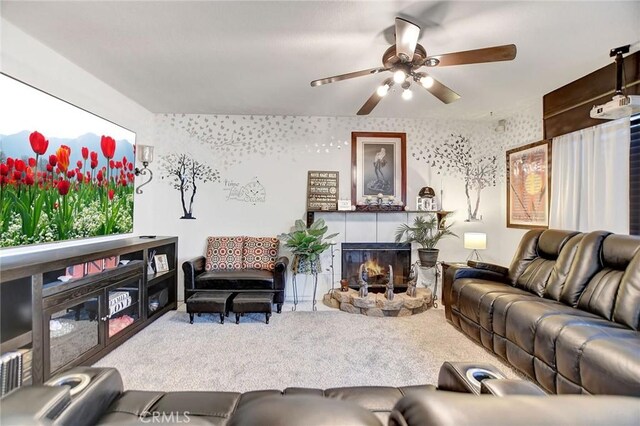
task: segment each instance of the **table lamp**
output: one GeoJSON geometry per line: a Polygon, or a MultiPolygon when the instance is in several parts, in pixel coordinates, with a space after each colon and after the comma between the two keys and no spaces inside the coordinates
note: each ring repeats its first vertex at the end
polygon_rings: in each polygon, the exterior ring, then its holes
{"type": "Polygon", "coordinates": [[[464,248],[472,250],[467,260],[473,260],[474,258],[479,261],[483,261],[482,260],[477,250],[482,250],[486,249],[486,233],[472,232],[465,232],[463,238],[464,248]]]}

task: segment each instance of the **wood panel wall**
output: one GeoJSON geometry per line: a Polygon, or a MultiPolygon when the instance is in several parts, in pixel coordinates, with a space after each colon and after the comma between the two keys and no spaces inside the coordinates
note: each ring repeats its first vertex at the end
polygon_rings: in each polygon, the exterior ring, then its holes
{"type": "MultiPolygon", "coordinates": [[[[611,57],[611,64],[597,70],[543,96],[543,116],[544,138],[547,139],[603,123],[604,120],[591,119],[589,115],[591,108],[595,105],[600,105],[612,99],[615,89],[616,74],[615,65],[611,57]]],[[[640,95],[640,51],[624,57],[624,73],[627,95],[640,95]]]]}

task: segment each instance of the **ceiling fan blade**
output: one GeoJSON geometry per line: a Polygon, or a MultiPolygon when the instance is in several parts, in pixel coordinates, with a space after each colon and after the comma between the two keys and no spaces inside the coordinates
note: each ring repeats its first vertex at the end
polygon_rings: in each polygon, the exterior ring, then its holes
{"type": "MultiPolygon", "coordinates": [[[[430,76],[433,80],[433,84],[429,88],[425,87],[420,84],[420,86],[424,88],[441,101],[446,104],[448,104],[460,99],[460,95],[455,92],[437,80],[430,76]]],[[[428,74],[423,73],[424,77],[428,74]]]]}
{"type": "Polygon", "coordinates": [[[396,17],[395,22],[396,48],[396,55],[404,62],[411,62],[413,59],[416,46],[420,32],[420,27],[402,18],[396,17]]]}
{"type": "Polygon", "coordinates": [[[358,71],[340,75],[338,75],[321,79],[315,80],[310,83],[312,87],[314,87],[326,84],[340,81],[353,78],[374,74],[388,70],[382,67],[380,68],[374,68],[366,70],[358,71]]]}
{"type": "Polygon", "coordinates": [[[449,66],[490,62],[505,61],[513,60],[516,57],[517,49],[513,43],[508,45],[504,45],[486,48],[431,56],[425,60],[425,64],[429,67],[429,61],[435,59],[440,62],[433,66],[449,66]]]}
{"type": "MultiPolygon", "coordinates": [[[[368,115],[377,105],[381,101],[383,97],[377,94],[377,89],[368,99],[360,109],[357,113],[357,115],[368,115]]],[[[381,85],[389,84],[390,87],[392,85],[393,79],[388,77],[381,85]]]]}

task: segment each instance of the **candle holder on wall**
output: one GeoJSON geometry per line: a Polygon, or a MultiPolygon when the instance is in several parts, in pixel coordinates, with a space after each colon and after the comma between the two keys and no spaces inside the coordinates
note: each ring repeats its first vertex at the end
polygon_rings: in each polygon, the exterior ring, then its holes
{"type": "Polygon", "coordinates": [[[147,167],[153,160],[153,146],[143,145],[136,145],[138,161],[142,162],[144,168],[140,169],[136,167],[134,172],[136,176],[144,175],[143,176],[149,175],[148,180],[139,185],[136,189],[136,194],[142,194],[143,192],[141,188],[151,182],[153,178],[153,172],[147,167]]]}

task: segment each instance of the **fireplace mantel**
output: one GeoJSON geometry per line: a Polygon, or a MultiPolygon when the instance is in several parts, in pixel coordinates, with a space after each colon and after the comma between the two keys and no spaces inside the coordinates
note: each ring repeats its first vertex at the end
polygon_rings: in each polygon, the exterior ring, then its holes
{"type": "Polygon", "coordinates": [[[400,214],[404,213],[408,215],[411,214],[436,214],[438,218],[438,222],[442,228],[443,220],[448,214],[452,213],[452,211],[439,210],[437,211],[411,210],[394,211],[390,210],[372,211],[356,211],[350,210],[340,211],[335,210],[331,211],[306,211],[307,227],[311,226],[314,222],[316,213],[329,214],[343,214],[347,215],[354,214],[375,215],[377,221],[377,216],[381,214],[400,214]]]}

